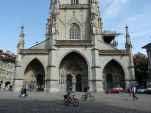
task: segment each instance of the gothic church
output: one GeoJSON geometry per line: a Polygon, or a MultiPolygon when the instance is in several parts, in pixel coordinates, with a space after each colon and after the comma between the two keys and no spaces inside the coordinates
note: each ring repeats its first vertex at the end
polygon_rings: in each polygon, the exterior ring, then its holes
{"type": "Polygon", "coordinates": [[[14,90],[17,91],[21,89],[21,87],[25,86],[31,90],[39,91],[54,92],[63,92],[71,89],[74,91],[80,92],[84,91],[85,87],[89,86],[91,91],[100,92],[104,91],[109,90],[115,87],[121,87],[125,88],[130,86],[134,82],[135,78],[134,73],[132,53],[132,46],[129,35],[128,31],[128,27],[126,25],[125,45],[125,49],[118,49],[117,44],[115,40],[118,33],[109,31],[106,31],[102,29],[103,24],[101,18],[99,8],[99,0],[51,0],[50,7],[50,11],[46,28],[45,40],[35,45],[28,49],[24,48],[24,32],[22,27],[17,47],[16,70],[16,74],[14,80],[14,90]]]}

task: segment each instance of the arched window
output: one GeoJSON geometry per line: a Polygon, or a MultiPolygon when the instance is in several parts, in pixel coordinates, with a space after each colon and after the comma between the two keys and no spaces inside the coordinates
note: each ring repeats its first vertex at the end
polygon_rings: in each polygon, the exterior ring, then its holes
{"type": "Polygon", "coordinates": [[[80,27],[75,23],[73,23],[70,28],[70,39],[80,39],[80,27]]]}
{"type": "Polygon", "coordinates": [[[72,5],[79,4],[79,0],[71,0],[71,3],[72,5]]]}

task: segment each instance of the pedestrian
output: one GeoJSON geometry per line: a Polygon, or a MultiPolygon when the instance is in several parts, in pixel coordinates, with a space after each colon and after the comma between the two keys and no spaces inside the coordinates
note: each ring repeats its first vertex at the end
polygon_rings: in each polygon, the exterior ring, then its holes
{"type": "Polygon", "coordinates": [[[9,86],[9,91],[12,91],[12,85],[9,86]]]}
{"type": "Polygon", "coordinates": [[[26,97],[27,95],[27,91],[26,87],[24,87],[23,92],[26,97]]]}
{"type": "Polygon", "coordinates": [[[86,86],[85,88],[84,86],[84,94],[82,98],[83,101],[86,101],[88,98],[90,94],[89,87],[90,86],[86,86]]]}
{"type": "Polygon", "coordinates": [[[1,90],[1,82],[0,84],[0,92],[1,90]]]}
{"type": "Polygon", "coordinates": [[[133,86],[132,89],[132,96],[133,100],[137,100],[138,98],[136,95],[137,90],[136,92],[136,86],[133,86]]]}
{"type": "Polygon", "coordinates": [[[24,92],[24,88],[22,87],[20,91],[20,95],[18,96],[23,96],[24,92]]]}
{"type": "Polygon", "coordinates": [[[129,96],[131,96],[132,92],[132,87],[130,87],[127,89],[129,96]]]}

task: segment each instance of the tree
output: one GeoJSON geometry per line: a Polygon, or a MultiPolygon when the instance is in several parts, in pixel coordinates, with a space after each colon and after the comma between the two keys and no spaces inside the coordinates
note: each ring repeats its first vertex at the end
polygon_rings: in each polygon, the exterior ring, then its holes
{"type": "Polygon", "coordinates": [[[147,56],[139,52],[138,53],[134,55],[133,60],[134,58],[134,65],[135,73],[136,81],[137,81],[139,85],[145,85],[146,86],[147,81],[149,77],[148,70],[148,60],[147,56]]]}

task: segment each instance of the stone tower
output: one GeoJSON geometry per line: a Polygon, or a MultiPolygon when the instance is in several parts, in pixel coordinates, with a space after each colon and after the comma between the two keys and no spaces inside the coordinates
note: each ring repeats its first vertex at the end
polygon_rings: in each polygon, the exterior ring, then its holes
{"type": "MultiPolygon", "coordinates": [[[[92,70],[94,74],[96,74],[98,70],[96,69],[99,67],[96,61],[96,57],[98,57],[98,50],[94,48],[97,48],[97,34],[101,33],[102,31],[102,24],[100,16],[99,8],[99,4],[97,0],[60,0],[62,1],[56,0],[51,0],[50,15],[48,19],[47,30],[47,37],[49,37],[49,61],[49,65],[48,69],[49,75],[55,75],[51,78],[52,80],[56,79],[56,75],[55,73],[58,71],[54,71],[56,62],[56,57],[57,51],[56,51],[58,48],[65,49],[61,51],[65,51],[67,49],[72,50],[73,46],[77,46],[78,49],[85,48],[86,48],[92,44],[94,49],[92,50],[93,58],[92,63],[93,61],[93,68],[92,70]],[[68,46],[66,49],[61,47],[63,46],[68,46]]],[[[51,81],[49,86],[58,86],[56,85],[56,81],[51,81]]],[[[93,87],[96,87],[96,83],[90,83],[92,87],[91,86],[91,89],[95,89],[93,87]]],[[[51,90],[58,90],[58,89],[51,87],[51,90]]],[[[74,80],[76,79],[75,76],[73,76],[74,80]]],[[[60,74],[58,73],[57,73],[58,76],[60,74]]],[[[65,90],[64,87],[63,90],[65,90]]],[[[76,51],[78,50],[73,50],[76,51]]]]}

